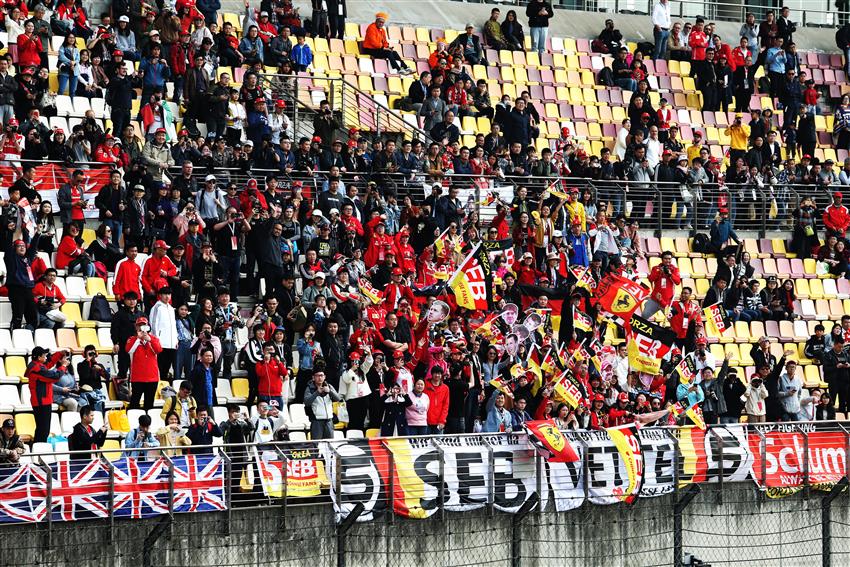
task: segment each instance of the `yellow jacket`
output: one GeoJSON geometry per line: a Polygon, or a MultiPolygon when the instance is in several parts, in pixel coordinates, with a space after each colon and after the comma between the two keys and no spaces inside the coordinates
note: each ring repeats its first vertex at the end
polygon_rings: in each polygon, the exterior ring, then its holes
{"type": "Polygon", "coordinates": [[[750,133],[750,129],[748,125],[742,124],[736,127],[734,125],[725,129],[724,134],[730,136],[731,140],[730,148],[734,150],[742,150],[746,151],[748,147],[748,141],[750,133]]]}

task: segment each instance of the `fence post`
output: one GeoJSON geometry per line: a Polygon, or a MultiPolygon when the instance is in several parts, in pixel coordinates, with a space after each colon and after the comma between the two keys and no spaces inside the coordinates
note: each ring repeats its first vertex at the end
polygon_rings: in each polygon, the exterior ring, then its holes
{"type": "MultiPolygon", "coordinates": [[[[224,536],[230,536],[230,521],[233,514],[233,488],[230,482],[230,475],[232,474],[233,462],[228,454],[220,449],[217,451],[224,463],[224,501],[227,506],[227,511],[224,516],[224,536]]],[[[169,466],[173,467],[174,463],[168,458],[169,466]]],[[[163,457],[169,458],[163,452],[163,457]]],[[[171,485],[173,488],[173,481],[171,485]]],[[[174,476],[172,472],[172,478],[174,476]]]]}
{"type": "Polygon", "coordinates": [[[445,452],[442,446],[438,443],[435,437],[431,442],[438,454],[439,473],[438,471],[439,478],[438,499],[438,505],[441,522],[445,522],[445,452]]]}
{"type": "Polygon", "coordinates": [[[721,506],[723,502],[724,482],[724,442],[721,436],[717,433],[715,428],[711,427],[709,429],[710,434],[717,440],[718,453],[719,457],[719,475],[718,479],[719,489],[717,492],[717,503],[721,506]]]}
{"type": "MultiPolygon", "coordinates": [[[[395,523],[394,516],[394,492],[395,488],[394,455],[384,439],[381,443],[388,456],[388,460],[387,467],[389,480],[388,493],[388,511],[387,509],[388,522],[391,526],[395,523]]],[[[339,471],[339,467],[337,467],[337,471],[339,471]]]]}
{"type": "Polygon", "coordinates": [[[826,496],[822,498],[822,563],[823,567],[831,567],[831,508],[832,502],[848,485],[848,477],[844,475],[835,485],[826,496]]]}
{"type": "Polygon", "coordinates": [[[109,494],[108,498],[109,516],[109,530],[107,536],[107,545],[112,546],[114,543],[114,536],[115,518],[114,514],[115,492],[115,486],[114,467],[110,461],[102,457],[109,471],[109,494]]]}
{"type": "Polygon", "coordinates": [[[40,459],[39,466],[46,472],[46,488],[45,511],[45,517],[47,524],[47,530],[44,539],[44,546],[49,550],[52,546],[52,542],[53,522],[52,518],[53,494],[53,483],[52,470],[49,464],[42,459],[40,459]]]}
{"type": "Polygon", "coordinates": [[[674,567],[683,567],[683,511],[698,493],[702,492],[699,484],[690,484],[688,487],[681,491],[673,509],[674,515],[673,519],[674,521],[674,567]]]}
{"type": "Polygon", "coordinates": [[[287,518],[288,496],[288,467],[289,459],[276,444],[275,449],[280,459],[283,461],[282,472],[282,500],[279,527],[280,531],[285,531],[287,518]]]}
{"type": "Polygon", "coordinates": [[[495,458],[493,446],[487,443],[486,447],[488,451],[488,481],[487,479],[488,489],[487,499],[488,505],[488,513],[490,517],[493,517],[495,513],[495,458]]]}
{"type": "Polygon", "coordinates": [[[521,551],[522,535],[521,531],[524,519],[535,507],[540,502],[540,498],[538,494],[532,494],[531,496],[511,518],[511,537],[512,559],[511,563],[512,567],[520,567],[521,563],[521,551]]]}
{"type": "Polygon", "coordinates": [[[656,236],[660,238],[663,234],[664,204],[664,195],[662,189],[662,187],[657,185],[656,187],[657,203],[657,219],[658,227],[656,231],[656,236]]]}
{"type": "Polygon", "coordinates": [[[345,550],[346,537],[351,528],[362,513],[366,507],[361,503],[357,503],[347,517],[343,521],[338,523],[336,527],[337,533],[337,567],[345,567],[346,563],[346,548],[345,550]]]}

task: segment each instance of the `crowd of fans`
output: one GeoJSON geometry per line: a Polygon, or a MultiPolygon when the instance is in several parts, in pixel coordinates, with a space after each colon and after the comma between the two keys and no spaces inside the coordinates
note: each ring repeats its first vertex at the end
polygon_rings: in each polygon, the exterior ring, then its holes
{"type": "MultiPolygon", "coordinates": [[[[605,323],[573,268],[580,267],[596,284],[610,271],[638,281],[637,261],[646,257],[637,224],[618,195],[571,188],[570,179],[672,182],[682,187],[678,227],[711,227],[706,250],[722,259],[703,306],[719,303],[735,322],[796,319],[794,283],[755,273],[731,223],[747,209],[746,186],[775,187],[781,222],[791,217],[792,247],[802,259],[814,255],[833,276],[847,276],[846,232],[850,216],[834,186],[850,184],[850,158],[840,172],[812,157],[821,96],[801,69],[787,8],[758,25],[748,16],[735,50],[722,43],[710,24],[672,25],[667,0],[660,0],[652,15],[656,41],[653,56],[689,61],[706,111],[736,105],[726,172],[698,133],[682,141],[666,100],[653,109],[642,52],[630,53],[611,20],[594,46],[615,55],[610,74],[615,84],[633,92],[615,147],[595,156],[564,127],[553,149],[535,150],[540,118],[529,93],[491,103],[486,81],[473,82],[468,66],[486,62],[483,47],[522,50],[525,36],[515,11],[493,10],[480,38],[471,24],[451,43],[441,41],[403,103],[417,112],[431,141],[371,138],[355,130],[346,141],[338,118],[325,100],[314,117],[314,137],[292,140],[286,77],[261,85],[256,72],[272,69],[284,75],[311,69],[312,57],[304,37],[342,37],[346,4],[337,1],[304,22],[288,0],[246,7],[243,38],[227,23],[216,25],[217,2],[180,1],[176,7],[116,2],[96,26],[74,0],[66,0],[47,17],[44,6],[11,8],[4,21],[10,40],[9,56],[0,59],[0,107],[4,161],[24,164],[3,205],[6,288],[12,308],[12,328],[57,328],[64,324],[56,269],[93,278],[113,273],[117,311],[101,313],[110,326],[118,366],[111,374],[89,344],[74,372],[68,353],[35,348],[27,370],[38,443],[48,438],[52,403],[82,414],[72,449],[101,445],[105,436],[91,428],[91,412],[104,410],[103,383],[132,408],[152,409],[160,380],[181,380],[179,391],[165,392],[164,429],[153,433],[147,418],[127,438],[127,446],[206,445],[218,434],[231,442],[285,436],[284,408],[290,401],[306,405],[313,440],[332,437],[335,421],[354,429],[378,428],[384,435],[518,430],[527,418],[553,418],[563,427],[595,428],[626,423],[676,403],[701,404],[707,422],[832,418],[834,399],[845,412],[850,359],[842,347],[850,337],[850,318],[810,339],[811,358],[822,362],[829,393],[803,389],[794,361],[772,356],[768,337],[753,347],[754,377],[743,376],[707,351],[700,307],[687,287],[673,300],[681,279],[668,251],[648,276],[653,291],[642,312],[669,322],[681,344],[656,377],[631,372],[624,346],[619,346],[608,374],[582,360],[571,369],[585,402],[574,408],[555,398],[554,371],[544,372],[539,389],[527,374],[513,372],[534,349],[544,358],[564,346],[572,354],[592,339],[605,340],[605,323]],[[491,312],[543,316],[543,324],[510,354],[499,334],[478,332],[488,313],[460,308],[444,283],[478,242],[509,240],[511,251],[494,255],[491,312]],[[47,129],[38,118],[51,114],[47,50],[53,33],[66,36],[58,55],[59,92],[106,99],[114,128],[106,133],[91,113],[69,132],[47,129]],[[461,202],[450,174],[504,177],[516,182],[513,200],[494,195],[496,217],[484,223],[473,201],[461,202]],[[253,420],[235,405],[220,426],[210,420],[219,379],[230,380],[234,367],[248,372],[248,407],[258,407],[253,420]],[[99,223],[94,243],[81,244],[86,208],[84,162],[97,162],[115,168],[94,201],[99,223]],[[70,165],[70,181],[58,191],[58,212],[38,194],[33,161],[48,159],[70,165]],[[821,211],[811,198],[797,204],[778,187],[805,184],[832,192],[833,203],[821,211]],[[455,117],[491,118],[491,132],[477,134],[474,147],[462,146],[455,117]],[[755,88],[772,96],[784,115],[780,124],[771,112],[748,109],[755,88]],[[673,368],[690,351],[699,360],[697,378],[681,386],[673,368]],[[397,192],[399,178],[407,187],[431,186],[425,199],[397,192]],[[268,172],[236,185],[227,171],[268,172]],[[566,181],[541,187],[525,183],[529,175],[566,181]],[[590,331],[574,327],[576,310],[590,315],[590,331]],[[180,132],[166,96],[184,107],[180,132]],[[312,187],[290,181],[293,171],[316,178],[312,187]],[[695,218],[695,202],[710,202],[706,218],[695,218]],[[753,81],[757,68],[766,66],[766,89],[753,81]],[[255,307],[239,308],[240,295],[258,298],[255,307]],[[565,300],[561,314],[546,307],[552,299],[565,300]],[[138,118],[129,113],[140,91],[142,104],[138,118]],[[449,312],[437,321],[425,317],[431,310],[449,312]],[[56,252],[52,267],[36,254],[56,252]],[[75,37],[85,38],[86,50],[77,50],[75,37]],[[244,71],[241,89],[229,86],[244,71]],[[140,62],[134,73],[124,61],[140,62]]],[[[389,43],[384,12],[366,30],[362,50],[402,74],[413,72],[389,43]]],[[[552,4],[535,0],[526,9],[533,50],[545,55],[552,4]]],[[[836,105],[836,149],[850,149],[850,97],[836,105]]],[[[512,327],[502,318],[489,322],[505,336],[512,327]]]]}

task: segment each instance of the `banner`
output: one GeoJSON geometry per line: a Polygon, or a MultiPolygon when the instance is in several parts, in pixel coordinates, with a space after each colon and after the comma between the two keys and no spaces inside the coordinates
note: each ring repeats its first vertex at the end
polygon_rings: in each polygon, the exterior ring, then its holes
{"type": "Polygon", "coordinates": [[[455,273],[450,279],[448,284],[453,290],[458,306],[464,307],[473,310],[488,311],[491,302],[492,288],[491,266],[486,253],[479,242],[462,262],[455,273]]]}
{"type": "Polygon", "coordinates": [[[626,327],[626,333],[628,342],[627,346],[630,368],[636,371],[655,375],[660,372],[661,361],[675,342],[675,333],[669,328],[657,325],[637,315],[632,315],[631,320],[631,325],[626,327]]]}
{"type": "Polygon", "coordinates": [[[577,386],[570,370],[564,370],[554,383],[553,390],[553,397],[557,400],[566,403],[575,410],[580,404],[586,404],[587,401],[582,393],[581,389],[577,386]]]}
{"type": "Polygon", "coordinates": [[[704,308],[704,318],[706,322],[706,330],[709,336],[717,338],[722,337],[724,332],[731,327],[731,323],[727,317],[725,309],[719,302],[704,308]]]}
{"type": "Polygon", "coordinates": [[[617,494],[624,502],[631,503],[636,498],[643,480],[643,473],[644,465],[640,442],[637,435],[638,431],[636,423],[605,429],[618,451],[621,459],[625,466],[628,478],[628,486],[625,491],[617,494]]]}
{"type": "Polygon", "coordinates": [[[549,453],[548,462],[575,462],[579,460],[579,457],[565,436],[556,426],[554,420],[540,420],[536,421],[527,421],[524,426],[529,436],[529,439],[549,453]]]}
{"type": "Polygon", "coordinates": [[[611,273],[602,278],[594,292],[594,299],[600,307],[615,317],[622,324],[628,327],[627,323],[632,319],[632,315],[638,308],[643,300],[649,296],[650,290],[642,285],[621,276],[611,273]]]}
{"type": "MultiPolygon", "coordinates": [[[[317,496],[321,494],[321,487],[329,484],[324,469],[324,463],[321,459],[315,447],[308,446],[303,449],[282,446],[281,451],[286,458],[285,467],[286,496],[296,498],[317,496]]],[[[254,457],[263,491],[265,496],[272,498],[282,498],[284,494],[284,463],[277,451],[269,450],[258,452],[255,446],[254,451],[254,457]]]]}
{"type": "Polygon", "coordinates": [[[485,240],[481,242],[482,247],[487,251],[488,257],[491,262],[495,262],[496,257],[500,255],[504,255],[506,262],[505,264],[509,269],[512,268],[515,261],[515,252],[512,239],[510,238],[500,240],[485,240]]]}
{"type": "Polygon", "coordinates": [[[746,480],[749,476],[754,462],[754,456],[750,448],[746,430],[742,425],[728,425],[724,426],[712,426],[711,432],[695,427],[682,427],[669,430],[679,439],[680,467],[679,476],[680,487],[691,483],[718,482],[722,472],[724,482],[737,482],[746,480]]]}
{"type": "MultiPolygon", "coordinates": [[[[108,466],[101,460],[75,461],[58,461],[50,465],[51,501],[47,502],[48,473],[38,465],[26,463],[16,467],[0,467],[0,523],[45,521],[48,511],[53,521],[70,521],[110,517],[110,474],[108,466]]],[[[123,458],[112,463],[114,500],[112,507],[115,518],[145,518],[169,513],[169,490],[171,486],[169,464],[164,458],[149,461],[132,458],[123,458]]],[[[173,511],[178,512],[206,512],[227,510],[224,488],[225,468],[221,457],[210,455],[173,456],[173,511]]]]}
{"type": "Polygon", "coordinates": [[[573,324],[574,329],[585,332],[592,333],[593,326],[593,322],[589,316],[582,312],[577,309],[574,309],[573,324]]]}
{"type": "Polygon", "coordinates": [[[829,490],[847,472],[847,440],[845,434],[833,426],[812,423],[802,425],[806,435],[794,426],[781,424],[759,425],[749,435],[750,448],[754,457],[753,468],[753,478],[760,487],[765,488],[768,496],[774,498],[790,495],[802,489],[806,482],[806,462],[808,462],[808,482],[810,486],[822,490],[829,490]],[[762,440],[758,432],[764,434],[764,455],[762,455],[762,440]],[[806,455],[806,436],[808,440],[808,455],[806,455]]]}
{"type": "Polygon", "coordinates": [[[693,353],[690,353],[686,356],[684,356],[675,369],[679,375],[679,382],[682,384],[688,384],[693,380],[696,375],[696,364],[694,358],[693,353]]]}
{"type": "Polygon", "coordinates": [[[588,268],[577,265],[569,266],[569,270],[576,279],[576,287],[582,287],[592,293],[596,288],[596,283],[588,268]]]}
{"type": "Polygon", "coordinates": [[[361,277],[358,281],[358,287],[362,295],[368,299],[374,304],[380,303],[384,300],[383,292],[373,287],[373,286],[369,280],[361,277]]]}

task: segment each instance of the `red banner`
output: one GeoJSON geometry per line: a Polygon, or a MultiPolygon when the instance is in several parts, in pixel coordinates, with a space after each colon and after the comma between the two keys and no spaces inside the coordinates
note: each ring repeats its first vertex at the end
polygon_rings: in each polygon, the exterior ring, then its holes
{"type": "Polygon", "coordinates": [[[806,437],[808,437],[808,481],[810,485],[832,485],[847,473],[846,437],[844,433],[839,431],[813,431],[806,434],[796,430],[792,431],[783,429],[764,432],[765,442],[764,455],[762,455],[761,437],[756,433],[751,431],[749,435],[750,448],[754,458],[752,478],[761,486],[770,489],[799,489],[806,485],[806,437]]]}

